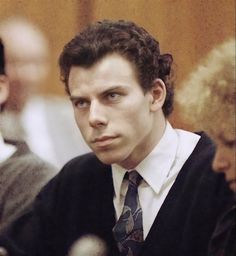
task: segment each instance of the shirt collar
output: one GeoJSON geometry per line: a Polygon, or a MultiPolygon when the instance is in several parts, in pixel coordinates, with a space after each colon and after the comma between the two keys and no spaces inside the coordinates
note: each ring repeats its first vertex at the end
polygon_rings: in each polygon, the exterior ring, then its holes
{"type": "MultiPolygon", "coordinates": [[[[143,178],[154,191],[158,194],[165,180],[168,176],[170,174],[170,170],[173,163],[174,163],[178,145],[178,137],[175,131],[171,126],[169,122],[167,122],[166,128],[164,133],[162,137],[159,142],[152,151],[135,169],[143,178]]],[[[118,198],[120,194],[121,185],[125,174],[127,170],[123,168],[116,164],[112,164],[112,172],[115,194],[118,198]]]]}

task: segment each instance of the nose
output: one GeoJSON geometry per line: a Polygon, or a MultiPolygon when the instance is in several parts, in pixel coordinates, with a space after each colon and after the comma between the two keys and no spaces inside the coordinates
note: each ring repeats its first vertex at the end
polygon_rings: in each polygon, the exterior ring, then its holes
{"type": "Polygon", "coordinates": [[[95,101],[91,102],[90,106],[89,119],[89,123],[91,127],[96,128],[100,128],[106,126],[107,122],[107,118],[105,112],[104,106],[102,106],[99,102],[95,101]]]}
{"type": "Polygon", "coordinates": [[[213,163],[213,167],[214,171],[219,172],[226,172],[230,167],[230,163],[224,155],[223,156],[219,150],[217,150],[217,151],[214,158],[213,163]]]}

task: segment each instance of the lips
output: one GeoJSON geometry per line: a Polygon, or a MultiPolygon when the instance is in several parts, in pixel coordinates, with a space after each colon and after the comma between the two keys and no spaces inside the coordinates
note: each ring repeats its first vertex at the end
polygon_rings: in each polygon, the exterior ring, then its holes
{"type": "Polygon", "coordinates": [[[235,179],[228,182],[230,189],[236,193],[236,180],[235,179]]]}
{"type": "Polygon", "coordinates": [[[228,184],[235,183],[236,183],[236,179],[232,179],[226,182],[230,183],[228,184]]]}
{"type": "Polygon", "coordinates": [[[93,140],[92,143],[99,147],[104,147],[110,145],[114,140],[115,138],[116,140],[117,136],[100,136],[102,137],[98,137],[93,140]]]}

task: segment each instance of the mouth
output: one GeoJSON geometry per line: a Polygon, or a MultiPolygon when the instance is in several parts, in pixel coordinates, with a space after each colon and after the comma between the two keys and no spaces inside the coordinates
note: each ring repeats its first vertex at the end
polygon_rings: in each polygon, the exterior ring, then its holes
{"type": "Polygon", "coordinates": [[[119,137],[117,136],[103,136],[95,138],[92,142],[92,144],[96,145],[96,147],[106,147],[113,143],[113,141],[117,138],[119,137]]]}
{"type": "Polygon", "coordinates": [[[231,189],[232,190],[236,192],[236,179],[233,179],[228,181],[229,186],[231,189]]]}
{"type": "Polygon", "coordinates": [[[229,184],[234,183],[236,182],[236,178],[231,179],[227,180],[227,181],[229,184]]]}

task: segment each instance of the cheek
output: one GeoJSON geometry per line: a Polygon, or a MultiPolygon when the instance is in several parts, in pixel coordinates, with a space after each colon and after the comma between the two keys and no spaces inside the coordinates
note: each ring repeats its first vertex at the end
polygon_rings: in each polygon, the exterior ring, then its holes
{"type": "Polygon", "coordinates": [[[233,170],[234,175],[236,175],[236,149],[234,146],[234,148],[230,150],[229,154],[229,158],[231,162],[232,168],[232,172],[233,170]]]}
{"type": "Polygon", "coordinates": [[[128,137],[134,138],[134,136],[136,140],[140,140],[146,134],[149,129],[151,123],[151,119],[149,111],[144,107],[134,108],[131,107],[129,113],[125,113],[122,115],[121,116],[121,120],[123,120],[123,127],[121,127],[124,133],[126,133],[128,137]]]}
{"type": "Polygon", "coordinates": [[[86,132],[88,129],[88,127],[86,125],[85,118],[82,116],[77,114],[76,109],[74,109],[74,116],[77,126],[79,129],[81,133],[85,140],[86,140],[86,132]]]}
{"type": "Polygon", "coordinates": [[[74,118],[78,127],[79,127],[79,121],[78,123],[79,119],[79,118],[74,107],[73,108],[74,114],[74,118]]]}
{"type": "Polygon", "coordinates": [[[137,98],[133,98],[129,100],[129,101],[126,105],[122,106],[123,110],[121,114],[121,118],[122,116],[125,117],[130,123],[133,119],[134,122],[139,122],[144,121],[148,118],[150,113],[150,109],[149,104],[147,99],[142,95],[141,96],[137,95],[137,98]]]}

